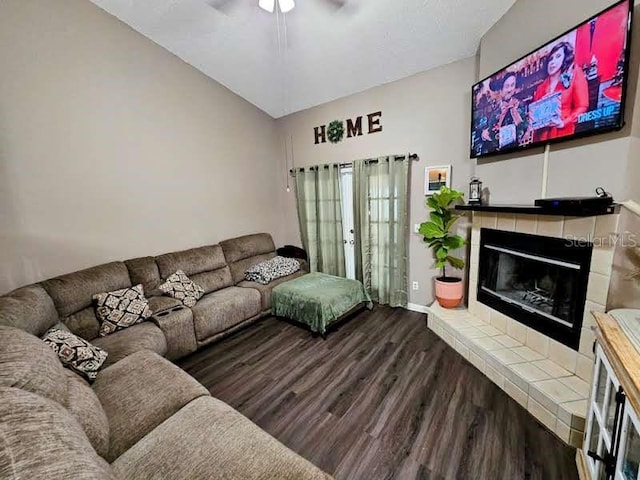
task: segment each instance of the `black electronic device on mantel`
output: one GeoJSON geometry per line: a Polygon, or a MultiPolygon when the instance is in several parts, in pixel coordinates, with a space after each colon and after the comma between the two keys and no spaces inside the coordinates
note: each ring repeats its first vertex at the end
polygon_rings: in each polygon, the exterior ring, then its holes
{"type": "Polygon", "coordinates": [[[614,201],[611,196],[597,196],[593,197],[574,197],[552,198],[539,199],[535,200],[535,206],[542,207],[549,210],[556,209],[559,211],[568,211],[601,213],[605,213],[612,206],[614,201]]]}

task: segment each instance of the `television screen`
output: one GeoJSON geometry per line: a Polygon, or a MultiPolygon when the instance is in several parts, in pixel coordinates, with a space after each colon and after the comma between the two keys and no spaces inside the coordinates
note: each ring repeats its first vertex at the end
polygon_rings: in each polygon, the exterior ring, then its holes
{"type": "Polygon", "coordinates": [[[619,129],[623,126],[623,116],[633,1],[626,0],[616,4],[500,71],[473,86],[472,101],[471,157],[480,157],[513,151],[561,140],[619,129]]]}

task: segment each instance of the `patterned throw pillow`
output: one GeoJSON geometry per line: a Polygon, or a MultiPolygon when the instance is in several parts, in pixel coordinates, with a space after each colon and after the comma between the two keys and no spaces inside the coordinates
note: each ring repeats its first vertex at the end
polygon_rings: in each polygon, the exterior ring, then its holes
{"type": "Polygon", "coordinates": [[[91,381],[95,380],[98,371],[106,359],[108,355],[106,351],[93,345],[85,340],[58,326],[54,326],[45,333],[42,340],[56,352],[62,363],[91,381]]]}
{"type": "Polygon", "coordinates": [[[261,262],[250,267],[245,273],[245,280],[255,282],[265,285],[279,278],[290,275],[300,270],[300,264],[298,260],[292,258],[288,258],[280,256],[277,256],[271,259],[261,262]]]}
{"type": "Polygon", "coordinates": [[[140,284],[133,287],[94,295],[93,298],[96,308],[97,317],[101,325],[100,326],[99,336],[105,336],[144,321],[152,315],[148,302],[144,295],[143,286],[140,284]]]}
{"type": "Polygon", "coordinates": [[[167,278],[166,282],[158,287],[164,293],[180,301],[187,307],[193,307],[204,294],[204,289],[192,281],[187,276],[182,270],[178,270],[167,278]]]}

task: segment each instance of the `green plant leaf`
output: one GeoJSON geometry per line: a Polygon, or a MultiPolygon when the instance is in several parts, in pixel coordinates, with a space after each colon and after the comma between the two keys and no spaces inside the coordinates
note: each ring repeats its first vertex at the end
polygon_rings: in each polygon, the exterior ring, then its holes
{"type": "Polygon", "coordinates": [[[447,191],[446,191],[445,187],[443,187],[440,192],[437,196],[437,201],[439,206],[444,209],[447,208],[450,204],[452,200],[451,193],[447,191]]]}
{"type": "Polygon", "coordinates": [[[462,259],[455,257],[451,256],[447,256],[446,261],[454,268],[459,269],[463,269],[465,265],[465,263],[462,259]]]}
{"type": "Polygon", "coordinates": [[[454,201],[464,197],[464,193],[451,189],[450,191],[451,193],[452,201],[454,201]]]}
{"type": "Polygon", "coordinates": [[[431,209],[438,210],[440,207],[436,198],[433,198],[436,196],[434,195],[430,197],[428,197],[427,202],[427,207],[428,205],[431,209]]]}
{"type": "Polygon", "coordinates": [[[437,260],[435,264],[435,268],[440,269],[441,269],[446,266],[446,260],[437,260]]]}
{"type": "Polygon", "coordinates": [[[439,226],[432,222],[427,222],[420,225],[419,233],[428,239],[441,238],[445,236],[445,232],[439,226]]]}
{"type": "Polygon", "coordinates": [[[448,232],[455,223],[461,216],[459,215],[450,215],[448,219],[446,220],[445,221],[444,230],[448,232]]]}
{"type": "Polygon", "coordinates": [[[445,229],[445,224],[443,219],[443,215],[440,214],[436,212],[430,212],[430,220],[435,224],[441,229],[444,231],[445,229]]]}
{"type": "Polygon", "coordinates": [[[448,249],[442,247],[435,250],[435,253],[437,260],[446,260],[446,259],[448,256],[448,249]]]}
{"type": "Polygon", "coordinates": [[[461,237],[456,235],[454,236],[447,236],[444,241],[444,243],[449,249],[454,250],[460,248],[465,245],[465,240],[461,237]]]}

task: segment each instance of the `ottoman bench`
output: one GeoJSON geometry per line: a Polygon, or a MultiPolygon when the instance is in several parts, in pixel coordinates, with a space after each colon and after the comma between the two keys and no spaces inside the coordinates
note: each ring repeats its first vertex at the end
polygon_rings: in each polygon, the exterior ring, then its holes
{"type": "Polygon", "coordinates": [[[272,313],[279,317],[284,317],[306,325],[313,332],[325,336],[328,327],[341,319],[357,307],[363,304],[370,309],[374,307],[371,299],[361,282],[340,277],[319,273],[310,273],[273,287],[271,295],[272,303],[272,313]]]}

